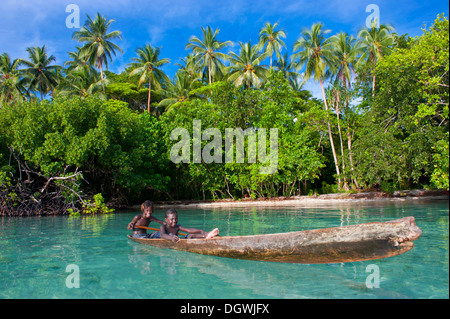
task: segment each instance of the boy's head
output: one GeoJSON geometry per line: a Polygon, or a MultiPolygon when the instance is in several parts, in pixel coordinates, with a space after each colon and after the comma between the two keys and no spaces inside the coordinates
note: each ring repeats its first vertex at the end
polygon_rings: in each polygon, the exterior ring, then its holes
{"type": "Polygon", "coordinates": [[[171,227],[175,227],[178,221],[178,214],[176,210],[172,208],[171,208],[167,210],[165,214],[165,222],[171,227]]]}
{"type": "Polygon", "coordinates": [[[141,211],[145,218],[146,216],[146,218],[150,217],[153,212],[153,203],[151,201],[147,200],[145,202],[141,204],[141,211]]]}

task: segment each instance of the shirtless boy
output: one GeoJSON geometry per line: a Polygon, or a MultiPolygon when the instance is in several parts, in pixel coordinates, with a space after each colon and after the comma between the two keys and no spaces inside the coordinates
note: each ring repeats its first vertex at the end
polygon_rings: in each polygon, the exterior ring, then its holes
{"type": "Polygon", "coordinates": [[[157,218],[152,216],[153,210],[153,203],[148,200],[141,204],[141,210],[142,214],[136,215],[133,219],[128,225],[127,229],[129,230],[133,229],[133,238],[151,238],[154,233],[150,234],[147,234],[146,230],[136,226],[142,226],[147,227],[152,220],[163,225],[166,223],[157,218]]]}
{"type": "Polygon", "coordinates": [[[179,242],[178,231],[189,233],[186,237],[188,239],[199,238],[203,238],[208,239],[216,236],[219,234],[219,230],[220,229],[216,228],[209,232],[206,232],[202,230],[193,228],[187,228],[177,224],[178,222],[178,214],[175,209],[171,208],[172,209],[167,210],[165,216],[165,223],[160,228],[160,238],[171,240],[174,242],[179,242]]]}

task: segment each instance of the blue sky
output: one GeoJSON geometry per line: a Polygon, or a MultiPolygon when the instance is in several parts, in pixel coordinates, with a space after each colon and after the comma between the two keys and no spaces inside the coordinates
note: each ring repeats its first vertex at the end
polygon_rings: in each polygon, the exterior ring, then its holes
{"type": "MultiPolygon", "coordinates": [[[[210,25],[213,29],[220,28],[219,41],[232,40],[235,44],[230,50],[239,51],[239,41],[257,43],[259,31],[266,22],[277,23],[287,32],[286,42],[288,52],[292,54],[292,45],[298,38],[303,27],[309,27],[315,22],[323,22],[333,35],[341,30],[355,35],[365,24],[366,19],[372,12],[366,12],[366,7],[371,4],[378,5],[381,23],[388,23],[394,26],[398,34],[408,33],[411,37],[422,34],[421,28],[431,25],[438,14],[444,12],[448,18],[449,12],[449,3],[443,0],[425,1],[351,0],[344,1],[268,0],[247,1],[229,0],[224,1],[214,0],[84,0],[1,0],[0,9],[0,53],[6,52],[13,58],[27,58],[26,47],[46,45],[48,52],[56,56],[57,64],[63,64],[68,58],[67,51],[73,51],[78,42],[72,40],[72,34],[76,29],[66,27],[66,19],[70,13],[65,12],[69,4],[76,4],[80,11],[80,23],[83,24],[87,13],[92,17],[98,12],[116,21],[112,24],[112,30],[121,30],[123,39],[115,42],[123,49],[124,53],[119,53],[108,67],[112,72],[121,72],[135,55],[135,50],[148,43],[161,47],[161,58],[169,58],[172,62],[163,69],[169,76],[173,76],[178,67],[174,65],[189,52],[184,49],[191,35],[201,36],[201,28],[210,25]]],[[[320,92],[314,83],[310,83],[305,87],[311,90],[315,96],[320,97],[320,92]]]]}

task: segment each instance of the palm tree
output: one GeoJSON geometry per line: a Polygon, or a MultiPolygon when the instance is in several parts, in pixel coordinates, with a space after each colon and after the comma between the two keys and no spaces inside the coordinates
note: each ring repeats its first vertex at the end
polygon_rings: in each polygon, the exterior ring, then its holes
{"type": "MultiPolygon", "coordinates": [[[[345,99],[344,108],[343,106],[344,113],[347,113],[349,101],[349,95],[348,93],[351,87],[352,74],[356,75],[354,69],[358,60],[358,56],[361,52],[360,42],[357,42],[353,36],[348,36],[345,32],[341,32],[336,35],[332,36],[331,39],[333,46],[333,72],[335,76],[332,92],[330,93],[333,97],[337,119],[342,154],[343,156],[343,144],[340,123],[340,105],[345,99]]],[[[347,121],[347,140],[351,170],[354,171],[352,154],[351,149],[351,142],[350,123],[347,121]]],[[[344,187],[348,189],[347,181],[344,181],[344,187]]],[[[358,183],[355,177],[354,181],[357,188],[358,188],[358,183]]],[[[343,160],[343,168],[345,171],[345,164],[343,160]]]]}
{"type": "Polygon", "coordinates": [[[112,54],[116,55],[116,50],[122,52],[121,48],[112,42],[110,40],[121,39],[121,31],[115,31],[109,32],[110,25],[114,20],[107,21],[107,17],[103,17],[99,12],[93,21],[89,15],[87,15],[87,19],[84,25],[80,30],[73,33],[73,38],[85,44],[80,50],[80,55],[85,56],[90,64],[95,65],[100,70],[101,78],[102,80],[104,78],[103,73],[103,63],[108,69],[108,57],[111,62],[112,60],[112,54]]]}
{"type": "Polygon", "coordinates": [[[389,25],[381,24],[377,29],[377,23],[376,19],[372,20],[370,28],[364,28],[359,31],[358,35],[363,51],[363,53],[360,58],[359,63],[361,64],[362,61],[366,61],[370,65],[372,73],[373,79],[372,78],[373,97],[375,94],[375,81],[376,77],[375,72],[375,67],[378,61],[382,59],[385,54],[390,54],[395,43],[395,37],[389,33],[395,29],[389,25]]]}
{"type": "Polygon", "coordinates": [[[18,68],[20,61],[19,59],[14,59],[13,62],[7,53],[0,54],[0,102],[8,102],[16,98],[21,96],[24,91],[18,68]]]}
{"type": "Polygon", "coordinates": [[[167,89],[161,91],[165,97],[158,105],[159,106],[171,107],[174,103],[181,102],[188,100],[190,95],[191,91],[201,86],[198,78],[193,78],[188,72],[183,70],[178,70],[173,80],[174,81],[169,82],[167,89]]]}
{"type": "Polygon", "coordinates": [[[179,66],[181,71],[188,73],[188,75],[192,78],[200,78],[201,74],[196,66],[195,55],[190,53],[184,58],[181,58],[181,63],[175,63],[175,65],[179,66]]]}
{"type": "Polygon", "coordinates": [[[43,95],[54,89],[57,85],[57,71],[62,67],[58,65],[49,65],[57,59],[52,55],[48,56],[44,45],[43,47],[37,47],[27,48],[27,52],[29,53],[29,60],[19,59],[20,64],[27,67],[21,71],[24,76],[24,79],[27,83],[30,91],[35,89],[39,91],[41,96],[41,100],[43,99],[43,95]]]}
{"type": "Polygon", "coordinates": [[[274,51],[278,59],[282,59],[280,53],[283,46],[286,48],[285,43],[280,38],[286,38],[286,34],[283,30],[279,30],[275,31],[278,25],[278,22],[273,25],[267,22],[264,27],[260,30],[259,37],[259,46],[261,51],[265,45],[265,52],[267,52],[270,57],[270,67],[272,67],[272,60],[274,51]]]}
{"type": "MultiPolygon", "coordinates": [[[[310,30],[304,28],[298,40],[295,42],[293,47],[294,51],[300,50],[292,55],[293,59],[298,59],[297,64],[297,68],[299,69],[305,66],[304,76],[305,82],[312,76],[314,76],[314,80],[320,82],[325,108],[328,111],[328,105],[323,85],[323,81],[327,74],[328,67],[332,65],[332,44],[330,39],[326,39],[325,36],[332,30],[322,30],[324,24],[320,23],[314,23],[310,30]]],[[[328,131],[334,159],[338,180],[339,188],[340,186],[340,172],[330,125],[328,121],[328,131]]]]}
{"type": "Polygon", "coordinates": [[[202,68],[206,68],[208,72],[208,82],[210,86],[212,82],[212,76],[217,72],[221,72],[223,65],[222,59],[226,60],[228,56],[220,51],[229,45],[233,45],[231,41],[219,42],[216,37],[220,29],[216,29],[213,34],[213,31],[209,25],[206,29],[202,27],[203,36],[203,40],[200,40],[197,36],[192,36],[189,40],[188,44],[186,45],[186,49],[191,49],[196,56],[197,64],[200,64],[202,68]]]}
{"type": "Polygon", "coordinates": [[[144,83],[148,83],[149,87],[148,99],[147,108],[148,113],[150,113],[150,104],[152,84],[154,85],[156,89],[161,89],[161,81],[169,82],[170,81],[166,75],[159,68],[165,64],[169,63],[169,59],[165,58],[163,59],[159,59],[160,52],[160,48],[154,48],[149,44],[142,48],[139,48],[136,52],[138,57],[131,59],[135,62],[130,63],[129,65],[132,69],[130,76],[138,75],[139,77],[138,87],[144,83]]]}
{"type": "Polygon", "coordinates": [[[356,76],[355,70],[355,66],[357,63],[359,54],[362,52],[360,42],[357,42],[355,38],[351,35],[350,36],[344,32],[340,32],[330,38],[333,48],[333,70],[332,70],[335,75],[335,81],[339,82],[340,85],[346,88],[350,88],[351,84],[352,74],[356,76]]]}
{"type": "Polygon", "coordinates": [[[108,79],[102,79],[99,73],[92,66],[88,65],[80,66],[75,68],[68,72],[59,85],[58,88],[62,96],[74,96],[85,97],[91,95],[98,94],[100,98],[105,99],[104,87],[108,85],[109,81],[108,79]]]}
{"type": "Polygon", "coordinates": [[[278,72],[282,72],[284,77],[288,80],[291,87],[297,89],[295,90],[300,90],[303,85],[304,85],[304,82],[299,72],[294,71],[295,67],[293,62],[289,62],[288,53],[286,52],[285,51],[284,55],[274,62],[274,70],[278,72]]]}
{"type": "Polygon", "coordinates": [[[243,85],[248,88],[252,86],[259,87],[263,84],[263,81],[267,79],[267,68],[260,63],[268,56],[268,53],[260,53],[258,45],[251,45],[251,40],[247,43],[240,42],[240,51],[239,55],[233,52],[229,53],[231,65],[230,68],[230,74],[227,81],[233,82],[236,87],[243,85]]]}
{"type": "Polygon", "coordinates": [[[74,69],[82,68],[87,65],[87,56],[81,51],[81,47],[76,46],[76,51],[70,52],[68,52],[69,56],[72,60],[65,61],[64,66],[67,67],[67,70],[70,71],[74,69]]]}

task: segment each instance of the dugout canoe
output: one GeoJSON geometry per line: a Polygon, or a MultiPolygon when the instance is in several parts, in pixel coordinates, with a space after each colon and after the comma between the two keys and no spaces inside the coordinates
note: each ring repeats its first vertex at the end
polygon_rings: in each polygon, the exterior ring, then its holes
{"type": "Polygon", "coordinates": [[[413,241],[419,238],[422,232],[416,224],[414,217],[405,217],[400,219],[383,222],[375,222],[338,227],[282,233],[244,236],[230,236],[216,237],[209,239],[180,239],[178,243],[163,239],[143,239],[128,237],[132,241],[148,245],[185,251],[202,254],[233,258],[277,262],[314,264],[352,262],[377,259],[395,256],[411,250],[414,246],[413,241]]]}

